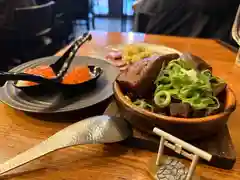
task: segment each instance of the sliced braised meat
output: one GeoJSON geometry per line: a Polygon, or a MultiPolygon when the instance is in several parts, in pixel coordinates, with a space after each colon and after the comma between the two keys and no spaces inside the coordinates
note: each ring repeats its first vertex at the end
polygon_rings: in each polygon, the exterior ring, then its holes
{"type": "Polygon", "coordinates": [[[185,118],[190,117],[192,110],[190,104],[186,103],[171,103],[169,109],[170,107],[170,115],[176,117],[183,117],[185,118]]]}
{"type": "Polygon", "coordinates": [[[169,109],[168,107],[164,108],[160,108],[156,106],[154,106],[154,112],[158,114],[164,115],[168,115],[169,109]]]}
{"type": "Polygon", "coordinates": [[[201,117],[205,117],[206,115],[206,109],[202,109],[200,110],[194,110],[192,114],[193,119],[194,118],[201,117]]]}
{"type": "Polygon", "coordinates": [[[131,92],[133,92],[140,97],[147,97],[153,90],[155,86],[154,87],[154,82],[162,66],[163,62],[167,63],[172,60],[175,59],[179,58],[179,54],[167,54],[169,55],[159,56],[153,56],[149,58],[145,58],[145,59],[138,61],[128,66],[128,68],[120,74],[117,80],[122,88],[126,91],[131,92]]]}
{"type": "Polygon", "coordinates": [[[217,96],[226,89],[227,84],[226,83],[222,83],[218,85],[213,88],[213,93],[216,97],[217,96]]]}

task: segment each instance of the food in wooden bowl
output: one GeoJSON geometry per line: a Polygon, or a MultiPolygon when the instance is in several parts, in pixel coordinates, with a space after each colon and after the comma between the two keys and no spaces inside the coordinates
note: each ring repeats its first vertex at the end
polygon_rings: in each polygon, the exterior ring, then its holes
{"type": "Polygon", "coordinates": [[[133,64],[125,71],[121,73],[114,84],[114,94],[121,113],[124,117],[127,120],[140,130],[151,133],[154,126],[156,126],[178,137],[188,140],[204,137],[216,133],[219,129],[224,127],[230,114],[234,111],[236,103],[234,95],[231,89],[227,87],[225,82],[219,78],[212,75],[212,67],[199,58],[190,54],[183,54],[180,58],[178,54],[171,54],[163,56],[157,56],[141,60],[133,64]]]}

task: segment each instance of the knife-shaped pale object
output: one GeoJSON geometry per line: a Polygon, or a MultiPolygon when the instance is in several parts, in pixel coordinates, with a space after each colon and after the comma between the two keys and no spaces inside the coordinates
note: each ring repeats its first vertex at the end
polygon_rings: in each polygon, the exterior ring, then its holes
{"type": "Polygon", "coordinates": [[[100,143],[98,144],[106,143],[110,143],[122,141],[132,135],[132,129],[130,128],[128,123],[124,120],[116,117],[112,117],[103,115],[104,116],[97,116],[85,119],[73,124],[58,132],[44,141],[30,149],[26,151],[7,161],[0,165],[0,175],[25,164],[33,160],[43,156],[54,151],[64,148],[77,145],[88,144],[93,144],[100,143]]]}

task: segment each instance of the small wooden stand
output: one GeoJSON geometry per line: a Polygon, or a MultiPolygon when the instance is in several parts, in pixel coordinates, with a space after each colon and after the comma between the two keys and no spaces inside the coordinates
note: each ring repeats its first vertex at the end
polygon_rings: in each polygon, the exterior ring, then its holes
{"type": "Polygon", "coordinates": [[[165,132],[160,129],[155,127],[153,130],[154,133],[161,137],[160,140],[158,154],[156,160],[156,165],[159,166],[160,164],[160,159],[162,158],[164,150],[164,146],[166,146],[171,149],[175,151],[178,154],[180,154],[185,157],[191,160],[192,160],[192,162],[189,169],[185,179],[187,180],[191,180],[197,165],[200,156],[203,160],[210,161],[212,157],[212,155],[200,149],[195,147],[190,144],[185,142],[178,138],[173,136],[172,135],[165,132]],[[173,143],[169,143],[170,140],[173,143]],[[187,151],[183,150],[186,149],[187,151]]]}

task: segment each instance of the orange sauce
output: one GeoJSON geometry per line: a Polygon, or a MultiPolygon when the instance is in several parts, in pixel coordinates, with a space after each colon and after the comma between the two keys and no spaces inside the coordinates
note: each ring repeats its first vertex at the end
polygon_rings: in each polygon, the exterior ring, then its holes
{"type": "MultiPolygon", "coordinates": [[[[91,75],[88,67],[86,66],[76,66],[69,72],[64,76],[62,83],[65,84],[76,84],[81,83],[90,79],[91,79],[91,75]]],[[[33,68],[26,69],[24,72],[29,74],[38,75],[50,79],[56,77],[55,73],[53,72],[52,68],[46,65],[43,65],[33,68]]],[[[38,83],[32,82],[27,82],[27,84],[30,86],[35,85],[38,83]]]]}

